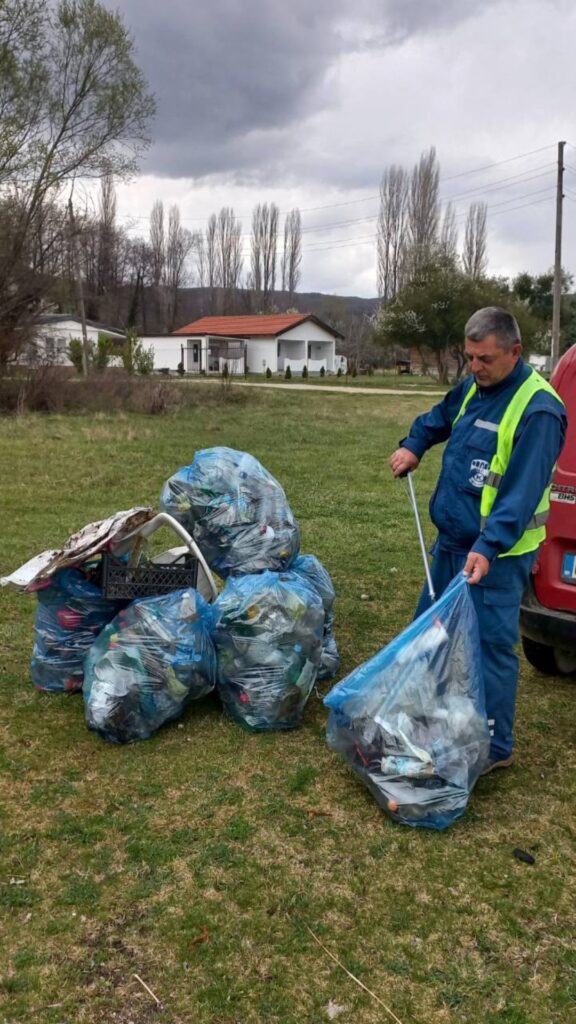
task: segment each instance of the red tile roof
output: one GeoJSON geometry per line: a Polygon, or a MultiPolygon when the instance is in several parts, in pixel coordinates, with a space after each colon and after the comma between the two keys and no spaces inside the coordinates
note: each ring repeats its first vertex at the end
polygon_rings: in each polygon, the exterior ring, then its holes
{"type": "Polygon", "coordinates": [[[277,336],[303,322],[311,320],[319,325],[336,337],[343,337],[340,333],[311,314],[276,314],[272,315],[203,317],[173,332],[178,335],[205,335],[234,337],[277,336]]]}

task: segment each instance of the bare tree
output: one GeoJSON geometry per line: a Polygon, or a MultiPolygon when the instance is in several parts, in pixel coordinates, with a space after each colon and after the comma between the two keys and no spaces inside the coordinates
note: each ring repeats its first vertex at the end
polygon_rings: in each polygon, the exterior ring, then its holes
{"type": "Polygon", "coordinates": [[[218,216],[216,228],[216,278],[218,286],[222,289],[222,313],[228,312],[234,302],[234,293],[239,289],[242,267],[241,236],[242,231],[241,222],[235,217],[233,209],[229,207],[222,207],[218,216]]]}
{"type": "Polygon", "coordinates": [[[288,305],[292,306],[300,278],[300,268],[302,256],[302,236],[301,215],[299,209],[295,208],[286,215],[284,225],[284,237],[283,252],[281,264],[282,284],[282,291],[288,292],[288,305]]]}
{"type": "Polygon", "coordinates": [[[216,214],[211,214],[206,227],[205,236],[206,283],[209,290],[209,312],[213,315],[216,311],[216,291],[218,284],[217,257],[217,244],[218,222],[216,214]]]}
{"type": "Polygon", "coordinates": [[[180,211],[177,205],[173,205],[170,209],[169,213],[164,281],[168,291],[168,307],[167,326],[171,333],[175,328],[178,311],[179,290],[185,283],[187,276],[187,261],[193,246],[193,237],[191,232],[182,226],[181,222],[180,211]]]}
{"type": "Polygon", "coordinates": [[[207,268],[206,253],[206,249],[204,237],[201,231],[197,231],[192,234],[192,250],[194,254],[195,279],[198,286],[202,288],[206,286],[207,268]]]}
{"type": "Polygon", "coordinates": [[[431,147],[429,151],[421,155],[419,162],[414,168],[411,176],[408,203],[408,230],[410,246],[410,273],[413,277],[433,254],[438,244],[439,210],[439,165],[437,161],[435,148],[431,147]]]}
{"type": "Polygon", "coordinates": [[[455,210],[453,205],[450,201],[445,208],[440,235],[440,246],[442,254],[450,260],[454,260],[457,258],[458,240],[458,233],[456,223],[455,210]]]}
{"type": "Polygon", "coordinates": [[[112,172],[107,172],[101,181],[99,201],[98,252],[97,294],[102,295],[119,283],[117,277],[116,226],[116,196],[112,172]]]}
{"type": "Polygon", "coordinates": [[[402,283],[402,272],[405,265],[409,178],[405,168],[391,164],[384,172],[380,186],[380,203],[377,227],[377,269],[378,293],[384,302],[388,301],[396,295],[402,283]]]}
{"type": "Polygon", "coordinates": [[[486,235],[487,207],[486,203],[471,203],[469,210],[465,230],[464,247],[462,255],[462,260],[465,273],[472,279],[478,279],[484,275],[487,265],[487,239],[486,235]]]}
{"type": "Polygon", "coordinates": [[[265,203],[256,206],[253,212],[252,223],[251,256],[251,269],[250,284],[255,296],[257,306],[262,310],[269,310],[272,305],[276,274],[278,224],[279,216],[279,208],[273,203],[269,205],[265,203]]]}
{"type": "Polygon", "coordinates": [[[127,318],[127,327],[139,326],[147,334],[149,323],[148,310],[146,302],[146,285],[150,285],[152,281],[153,256],[150,246],[144,239],[134,239],[128,241],[127,252],[127,277],[131,290],[131,295],[127,318]]]}
{"type": "Polygon", "coordinates": [[[157,288],[162,280],[164,272],[166,256],[166,244],[164,224],[164,209],[162,200],[156,200],[152,208],[150,217],[149,238],[149,242],[152,255],[152,277],[153,283],[157,288]]]}

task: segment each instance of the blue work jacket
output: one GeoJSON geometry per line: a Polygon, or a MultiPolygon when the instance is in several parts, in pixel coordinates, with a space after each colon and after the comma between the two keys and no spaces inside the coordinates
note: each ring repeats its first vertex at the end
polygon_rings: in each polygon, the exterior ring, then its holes
{"type": "Polygon", "coordinates": [[[492,387],[479,387],[456,425],[452,425],[473,382],[470,375],[448,392],[442,401],[413,422],[408,436],[399,443],[420,458],[432,445],[447,441],[438,482],[430,502],[430,516],[439,533],[438,541],[441,548],[458,552],[476,551],[491,560],[512,548],[522,535],[549,482],[565,438],[566,416],[562,404],[546,391],[538,392],[530,401],[515,432],[512,455],[484,530],[480,530],[480,498],[485,477],[496,449],[498,425],[513,395],[532,370],[520,359],[510,374],[492,387]]]}

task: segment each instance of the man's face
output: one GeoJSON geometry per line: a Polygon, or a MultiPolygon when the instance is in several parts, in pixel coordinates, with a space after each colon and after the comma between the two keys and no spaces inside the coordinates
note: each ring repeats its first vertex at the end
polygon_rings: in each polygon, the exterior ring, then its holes
{"type": "Polygon", "coordinates": [[[498,345],[495,335],[489,334],[479,343],[466,338],[464,348],[466,358],[470,372],[474,375],[477,384],[482,387],[489,387],[498,383],[511,373],[519,358],[522,350],[521,344],[516,342],[510,350],[505,350],[498,345]]]}

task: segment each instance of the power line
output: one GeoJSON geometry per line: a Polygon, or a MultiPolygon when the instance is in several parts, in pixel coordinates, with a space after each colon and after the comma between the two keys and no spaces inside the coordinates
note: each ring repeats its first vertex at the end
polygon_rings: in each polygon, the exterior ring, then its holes
{"type": "Polygon", "coordinates": [[[444,181],[454,180],[458,178],[491,169],[494,167],[509,163],[546,150],[554,147],[554,143],[522,154],[515,155],[516,156],[471,170],[442,179],[444,181]]]}
{"type": "MultiPolygon", "coordinates": [[[[529,177],[524,176],[530,172],[522,172],[522,174],[512,176],[490,184],[486,186],[473,189],[457,194],[453,197],[447,197],[442,200],[444,202],[452,202],[460,198],[468,197],[470,195],[479,192],[483,193],[495,191],[500,191],[505,188],[514,187],[515,184],[519,184],[545,176],[550,173],[550,170],[556,166],[551,162],[540,167],[548,168],[538,174],[534,174],[529,177]]],[[[535,168],[532,170],[539,170],[539,168],[535,168]]]]}
{"type": "MultiPolygon", "coordinates": [[[[357,236],[356,238],[340,239],[333,240],[330,244],[319,243],[309,246],[303,247],[303,252],[314,252],[327,251],[331,249],[344,248],[349,245],[354,244],[368,244],[369,241],[374,245],[375,238],[373,234],[370,236],[357,236]]],[[[491,216],[497,216],[509,213],[551,201],[553,197],[548,195],[546,198],[542,198],[528,203],[524,203],[507,209],[499,210],[491,216]]],[[[551,188],[527,194],[528,195],[537,195],[542,191],[553,192],[555,188],[551,188]]],[[[516,197],[516,201],[520,197],[516,197]]]]}

